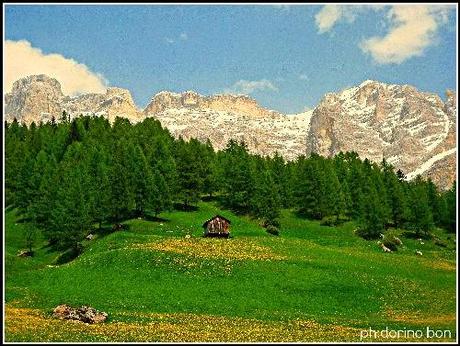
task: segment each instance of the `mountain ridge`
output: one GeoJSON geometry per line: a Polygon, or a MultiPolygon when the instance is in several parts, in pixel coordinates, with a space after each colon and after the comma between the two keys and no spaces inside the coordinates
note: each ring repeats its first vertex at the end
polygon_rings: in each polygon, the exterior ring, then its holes
{"type": "Polygon", "coordinates": [[[288,115],[262,107],[252,98],[247,95],[221,94],[205,96],[191,90],[180,93],[162,91],[154,94],[145,109],[137,108],[128,89],[109,87],[105,94],[90,93],[72,97],[63,95],[60,84],[56,79],[43,75],[36,75],[23,78],[15,82],[11,91],[5,95],[5,121],[11,121],[15,118],[24,123],[51,121],[53,115],[57,120],[64,109],[72,118],[84,114],[94,114],[108,118],[111,123],[118,116],[126,118],[133,122],[141,121],[147,117],[155,117],[176,137],[181,136],[185,139],[196,138],[203,141],[209,140],[217,150],[224,149],[229,139],[246,141],[249,151],[263,155],[272,155],[277,151],[289,161],[301,155],[308,155],[314,152],[324,156],[332,156],[341,151],[356,151],[361,158],[377,162],[384,158],[396,167],[403,170],[411,179],[416,172],[431,178],[438,185],[446,189],[456,177],[456,91],[446,90],[447,100],[443,101],[437,94],[419,91],[411,85],[389,84],[373,80],[366,80],[358,85],[335,92],[326,93],[314,109],[298,114],[288,115]]]}

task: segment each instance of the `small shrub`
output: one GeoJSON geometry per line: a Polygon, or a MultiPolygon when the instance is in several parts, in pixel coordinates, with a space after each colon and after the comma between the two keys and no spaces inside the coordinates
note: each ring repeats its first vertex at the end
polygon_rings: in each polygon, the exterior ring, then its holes
{"type": "Polygon", "coordinates": [[[447,247],[447,243],[443,241],[440,239],[435,239],[434,242],[435,245],[442,247],[445,247],[443,248],[447,247]]]}
{"type": "Polygon", "coordinates": [[[357,229],[356,231],[355,229],[355,234],[361,237],[366,240],[374,240],[379,238],[379,236],[380,232],[376,232],[366,229],[357,229]]]}
{"type": "Polygon", "coordinates": [[[327,226],[332,227],[337,226],[343,223],[345,220],[338,218],[335,216],[327,216],[322,219],[320,223],[321,226],[327,226]]]}
{"type": "Polygon", "coordinates": [[[400,235],[403,237],[409,239],[420,239],[429,240],[433,238],[433,235],[430,233],[427,234],[423,233],[418,233],[414,231],[405,231],[400,235]]]}
{"type": "Polygon", "coordinates": [[[278,219],[276,218],[272,219],[265,219],[263,223],[262,222],[262,226],[266,228],[270,226],[272,226],[276,228],[278,228],[280,227],[280,223],[278,219]]]}
{"type": "Polygon", "coordinates": [[[67,263],[73,260],[79,256],[83,251],[83,247],[79,242],[76,246],[69,249],[63,253],[55,260],[55,264],[59,265],[67,263]]]}
{"type": "Polygon", "coordinates": [[[398,249],[399,242],[396,240],[394,236],[391,235],[384,238],[383,243],[386,247],[393,251],[397,251],[398,249]]]}
{"type": "Polygon", "coordinates": [[[271,234],[274,235],[278,236],[279,234],[279,230],[276,226],[270,225],[269,224],[266,228],[266,231],[271,234]]]}
{"type": "Polygon", "coordinates": [[[112,231],[118,231],[129,230],[129,225],[125,224],[121,224],[117,223],[112,226],[112,231]]]}

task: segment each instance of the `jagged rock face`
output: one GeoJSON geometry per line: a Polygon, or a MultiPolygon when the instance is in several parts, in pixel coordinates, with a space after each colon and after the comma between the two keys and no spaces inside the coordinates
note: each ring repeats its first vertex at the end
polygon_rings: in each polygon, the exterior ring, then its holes
{"type": "Polygon", "coordinates": [[[280,115],[280,113],[260,107],[255,100],[245,95],[233,95],[229,94],[223,95],[203,96],[193,91],[188,91],[181,94],[168,92],[160,92],[154,96],[148,106],[144,109],[144,114],[149,115],[159,113],[169,109],[177,109],[181,108],[192,109],[206,109],[219,112],[221,111],[249,115],[255,117],[261,117],[270,116],[274,114],[280,115]]]}
{"type": "Polygon", "coordinates": [[[18,121],[29,124],[33,121],[39,122],[41,120],[45,121],[50,120],[53,115],[55,116],[61,112],[60,103],[64,96],[61,90],[61,87],[58,81],[45,75],[36,75],[23,78],[15,82],[10,93],[5,95],[5,108],[6,120],[11,121],[15,116],[18,121]]]}
{"type": "Polygon", "coordinates": [[[34,75],[19,80],[14,83],[11,93],[5,94],[5,108],[6,120],[10,121],[16,118],[17,120],[26,124],[50,121],[52,117],[59,121],[63,110],[71,115],[71,118],[82,115],[94,114],[106,117],[112,123],[116,116],[124,117],[134,122],[141,120],[145,117],[136,107],[129,91],[121,88],[108,88],[105,94],[99,94],[93,93],[72,97],[66,96],[62,94],[60,83],[56,79],[43,75],[34,75]]]}
{"type": "MultiPolygon", "coordinates": [[[[420,92],[412,86],[391,85],[372,81],[366,81],[360,85],[337,93],[327,94],[314,110],[306,143],[307,154],[314,152],[326,156],[332,156],[341,151],[356,151],[361,158],[366,158],[378,162],[384,158],[396,167],[402,169],[411,179],[417,174],[430,176],[430,170],[440,166],[434,164],[448,156],[454,156],[456,136],[456,94],[448,91],[448,98],[445,104],[438,95],[420,92]]],[[[455,164],[454,169],[436,170],[436,179],[448,188],[455,178],[455,164]]]]}
{"type": "Polygon", "coordinates": [[[304,138],[307,134],[311,112],[288,116],[261,107],[252,99],[246,96],[236,95],[218,95],[206,97],[191,91],[182,94],[163,92],[156,94],[143,112],[148,116],[152,116],[159,120],[175,137],[181,136],[185,139],[196,138],[202,141],[210,140],[215,149],[221,150],[225,148],[229,140],[233,139],[245,142],[251,152],[263,155],[273,155],[277,151],[287,159],[293,159],[305,152],[304,138]]]}
{"type": "Polygon", "coordinates": [[[94,93],[82,95],[74,98],[67,98],[63,105],[66,111],[73,115],[86,114],[93,114],[104,116],[111,122],[113,122],[117,116],[120,117],[126,118],[133,122],[141,121],[145,118],[137,108],[129,91],[125,89],[117,88],[107,88],[106,94],[96,94],[94,93]]]}

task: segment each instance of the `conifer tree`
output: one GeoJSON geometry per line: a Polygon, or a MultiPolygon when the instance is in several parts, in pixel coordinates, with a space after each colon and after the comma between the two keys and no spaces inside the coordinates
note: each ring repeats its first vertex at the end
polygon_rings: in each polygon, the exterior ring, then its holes
{"type": "Polygon", "coordinates": [[[144,216],[146,208],[152,208],[154,205],[154,199],[158,194],[150,167],[140,146],[138,144],[134,151],[133,177],[134,198],[136,211],[137,216],[144,216]]]}
{"type": "Polygon", "coordinates": [[[409,214],[405,192],[403,187],[404,181],[399,179],[397,173],[395,174],[392,166],[388,164],[384,159],[382,162],[382,167],[383,179],[387,193],[386,195],[387,199],[387,203],[389,207],[390,211],[390,217],[395,227],[399,227],[400,228],[404,226],[408,218],[408,214],[409,214]]]}
{"type": "Polygon", "coordinates": [[[55,193],[57,185],[55,179],[56,161],[54,156],[48,157],[44,151],[40,151],[37,157],[32,174],[32,184],[34,193],[31,194],[30,199],[30,204],[28,210],[28,215],[32,223],[38,228],[43,230],[50,226],[50,222],[51,212],[55,203],[55,193]]]}
{"type": "Polygon", "coordinates": [[[428,179],[426,182],[425,187],[426,185],[426,190],[429,206],[431,207],[431,211],[433,218],[434,225],[441,226],[443,218],[443,212],[442,207],[441,198],[437,189],[435,185],[431,179],[428,179]]]}
{"type": "Polygon", "coordinates": [[[71,248],[74,250],[78,250],[86,232],[91,226],[92,221],[91,216],[91,205],[89,199],[89,191],[90,177],[83,161],[83,152],[81,144],[75,143],[70,146],[63,160],[59,165],[58,170],[58,174],[59,184],[55,196],[55,202],[50,217],[50,228],[44,231],[50,241],[56,242],[59,247],[64,248],[71,248]]]}
{"type": "Polygon", "coordinates": [[[295,195],[294,195],[299,212],[304,215],[310,217],[320,219],[322,218],[321,211],[321,199],[320,199],[322,187],[321,188],[322,176],[322,171],[318,169],[318,167],[313,159],[306,159],[302,156],[298,159],[295,188],[295,195]]]}
{"type": "Polygon", "coordinates": [[[90,145],[92,149],[89,153],[88,164],[89,173],[92,178],[90,182],[91,184],[90,190],[91,210],[92,219],[99,224],[99,228],[102,228],[102,223],[108,220],[111,214],[111,193],[110,172],[110,168],[107,163],[107,154],[102,146],[93,143],[88,145],[90,145]]]}
{"type": "Polygon", "coordinates": [[[247,213],[251,208],[250,202],[253,195],[254,188],[253,167],[252,169],[253,162],[248,154],[246,144],[243,142],[239,144],[236,141],[230,140],[226,147],[223,160],[221,161],[223,165],[222,170],[222,178],[224,198],[223,201],[227,207],[237,212],[243,213],[247,213]]]}
{"type": "Polygon", "coordinates": [[[345,207],[345,201],[340,183],[331,163],[328,161],[323,161],[320,168],[323,173],[323,184],[321,194],[321,217],[334,216],[337,220],[340,215],[344,213],[345,207]]]}
{"type": "Polygon", "coordinates": [[[443,223],[445,228],[450,232],[456,232],[457,229],[456,226],[457,200],[456,195],[456,182],[454,181],[453,185],[449,190],[444,193],[444,197],[446,206],[446,210],[443,223]]]}
{"type": "Polygon", "coordinates": [[[156,167],[153,171],[153,180],[155,189],[152,193],[152,196],[150,208],[153,210],[155,217],[161,212],[165,210],[170,210],[172,206],[171,194],[170,193],[169,188],[163,176],[156,167]]]}
{"type": "Polygon", "coordinates": [[[363,183],[363,192],[360,201],[358,222],[360,226],[360,229],[365,237],[371,239],[375,239],[379,237],[380,233],[384,233],[385,223],[385,212],[381,203],[381,199],[375,186],[372,181],[371,177],[366,177],[363,183]]]}
{"type": "Polygon", "coordinates": [[[125,146],[127,145],[125,140],[121,140],[119,144],[115,146],[115,149],[113,153],[113,160],[110,174],[111,196],[111,216],[116,221],[120,221],[129,215],[130,211],[134,209],[135,205],[133,186],[132,185],[130,179],[131,174],[129,174],[125,146]]]}
{"type": "Polygon", "coordinates": [[[178,184],[179,190],[178,194],[186,209],[191,204],[195,203],[199,200],[200,194],[203,188],[202,164],[200,161],[198,141],[192,139],[189,143],[185,143],[182,139],[178,141],[176,149],[176,161],[178,177],[178,184]]]}
{"type": "Polygon", "coordinates": [[[255,189],[252,201],[253,208],[256,215],[264,220],[264,224],[267,226],[269,225],[279,227],[280,223],[279,222],[281,203],[279,195],[275,184],[270,172],[265,169],[256,174],[257,178],[255,184],[255,189]]]}
{"type": "Polygon", "coordinates": [[[414,229],[417,235],[420,236],[424,235],[427,236],[429,232],[434,226],[433,218],[431,209],[429,205],[429,201],[425,185],[422,180],[420,176],[417,176],[413,182],[411,182],[411,209],[410,223],[409,224],[412,229],[414,229]]]}

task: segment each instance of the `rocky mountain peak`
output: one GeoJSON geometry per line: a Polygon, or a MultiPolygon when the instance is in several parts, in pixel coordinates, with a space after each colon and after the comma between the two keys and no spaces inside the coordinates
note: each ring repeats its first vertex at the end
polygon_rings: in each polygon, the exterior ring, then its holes
{"type": "Polygon", "coordinates": [[[110,104],[114,106],[121,107],[127,107],[133,110],[137,110],[137,106],[135,104],[130,91],[129,90],[115,87],[109,87],[106,92],[106,100],[105,102],[106,106],[110,104]]]}
{"type": "Polygon", "coordinates": [[[149,115],[154,115],[165,111],[169,109],[188,109],[193,108],[206,110],[237,112],[251,116],[258,116],[271,115],[276,112],[268,110],[258,105],[257,101],[246,95],[220,94],[209,96],[204,96],[194,91],[189,90],[180,94],[166,91],[163,91],[153,96],[150,102],[144,110],[144,114],[149,115]]]}
{"type": "MultiPolygon", "coordinates": [[[[455,141],[454,125],[450,114],[456,114],[455,101],[455,93],[450,93],[446,103],[436,94],[418,91],[414,86],[389,84],[373,81],[365,81],[358,86],[349,88],[336,93],[327,94],[313,112],[307,142],[307,154],[314,152],[326,156],[332,156],[341,151],[355,151],[362,157],[378,162],[385,158],[392,164],[407,173],[416,172],[421,174],[429,171],[431,166],[425,166],[420,171],[420,164],[435,157],[439,160],[454,153],[455,141]]],[[[444,181],[451,183],[456,175],[446,169],[449,178],[443,177],[444,181]]]]}
{"type": "Polygon", "coordinates": [[[18,80],[13,83],[12,92],[13,90],[17,91],[18,90],[23,91],[28,88],[45,87],[56,91],[62,95],[61,84],[54,78],[48,76],[44,74],[38,75],[32,75],[25,77],[18,80]]]}
{"type": "Polygon", "coordinates": [[[14,83],[11,92],[5,95],[5,114],[6,120],[11,120],[15,118],[24,123],[28,124],[41,121],[45,122],[50,121],[52,117],[59,120],[63,110],[70,114],[71,118],[81,115],[94,114],[105,116],[112,122],[116,116],[126,117],[134,121],[139,120],[141,114],[138,110],[132,98],[131,94],[128,90],[114,87],[108,88],[105,94],[90,93],[72,97],[64,95],[62,92],[60,83],[55,79],[43,74],[39,75],[34,75],[23,78],[14,83]]]}
{"type": "Polygon", "coordinates": [[[62,92],[60,83],[56,79],[48,77],[47,75],[42,74],[40,75],[33,75],[22,78],[14,82],[11,92],[5,95],[5,112],[7,121],[15,118],[19,121],[29,124],[34,121],[38,123],[40,120],[45,121],[49,121],[53,115],[59,112],[60,108],[60,103],[64,96],[62,92]]]}

